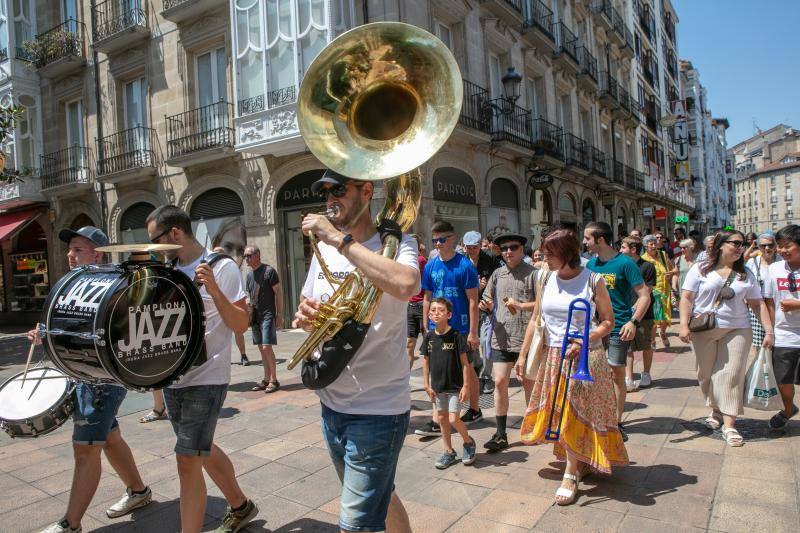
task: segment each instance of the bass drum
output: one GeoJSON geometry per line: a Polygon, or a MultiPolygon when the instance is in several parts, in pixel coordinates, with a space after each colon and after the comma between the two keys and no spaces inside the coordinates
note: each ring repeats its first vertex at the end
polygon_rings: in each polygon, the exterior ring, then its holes
{"type": "Polygon", "coordinates": [[[124,263],[120,265],[93,265],[78,267],[63,277],[50,292],[43,313],[44,337],[43,342],[46,352],[54,364],[65,373],[79,380],[91,383],[118,383],[130,389],[141,391],[162,388],[176,381],[191,367],[205,361],[205,319],[203,303],[198,288],[190,278],[172,266],[149,261],[124,263]]]}

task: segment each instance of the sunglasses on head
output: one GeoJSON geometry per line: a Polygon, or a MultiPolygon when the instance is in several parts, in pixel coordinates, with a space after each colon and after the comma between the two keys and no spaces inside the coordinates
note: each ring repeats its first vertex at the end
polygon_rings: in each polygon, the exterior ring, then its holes
{"type": "Polygon", "coordinates": [[[342,184],[337,184],[322,189],[319,194],[326,199],[331,195],[337,198],[341,198],[346,194],[347,190],[346,185],[342,184]]]}
{"type": "Polygon", "coordinates": [[[509,245],[504,245],[499,247],[502,253],[503,252],[504,253],[510,251],[515,251],[521,247],[521,245],[519,244],[511,244],[509,245]]]}
{"type": "Polygon", "coordinates": [[[434,238],[431,239],[431,240],[433,244],[443,244],[452,236],[450,235],[442,237],[434,238]]]}

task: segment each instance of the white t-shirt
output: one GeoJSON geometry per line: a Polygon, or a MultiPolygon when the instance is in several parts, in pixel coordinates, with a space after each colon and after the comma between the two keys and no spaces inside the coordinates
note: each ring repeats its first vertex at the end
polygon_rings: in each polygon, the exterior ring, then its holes
{"type": "MultiPolygon", "coordinates": [[[[577,298],[583,298],[590,302],[591,316],[594,317],[596,308],[589,282],[593,279],[592,272],[587,268],[583,268],[581,272],[574,278],[567,280],[560,278],[556,272],[552,272],[539,300],[542,304],[542,314],[547,333],[547,345],[561,347],[566,330],[568,311],[571,302],[577,298]]],[[[585,312],[574,310],[570,326],[571,331],[582,333],[585,322],[585,312]]],[[[548,272],[540,271],[536,276],[546,276],[548,272]]]]}
{"type": "MultiPolygon", "coordinates": [[[[741,280],[738,272],[730,286],[735,294],[733,298],[722,300],[716,314],[716,326],[720,328],[750,328],[749,318],[746,300],[762,300],[761,291],[753,273],[748,268],[745,280],[741,280]]],[[[686,275],[682,290],[695,292],[693,315],[697,315],[704,312],[713,311],[718,297],[726,281],[713,270],[704,277],[700,271],[700,264],[695,263],[686,275]]]]}
{"type": "MultiPolygon", "coordinates": [[[[205,334],[205,341],[207,356],[207,361],[200,366],[191,368],[179,381],[169,386],[175,388],[205,385],[221,385],[230,383],[230,361],[231,339],[232,330],[225,324],[212,299],[205,287],[199,287],[204,306],[206,323],[205,334]]],[[[240,272],[233,260],[223,258],[212,266],[215,279],[222,293],[230,302],[234,303],[246,297],[242,285],[240,272]]],[[[213,252],[206,250],[203,254],[190,264],[184,266],[177,263],[177,268],[193,280],[196,268],[205,257],[213,252]]]]}
{"type": "MultiPolygon", "coordinates": [[[[790,347],[795,348],[800,346],[800,310],[785,312],[780,309],[780,302],[786,300],[797,300],[800,296],[800,290],[793,293],[788,291],[789,268],[785,260],[779,260],[769,265],[768,272],[768,278],[764,280],[764,297],[773,299],[775,306],[775,347],[790,347]]],[[[794,271],[795,284],[800,288],[800,269],[794,271]]]]}
{"type": "MultiPolygon", "coordinates": [[[[345,369],[331,385],[316,391],[322,403],[331,409],[346,414],[392,415],[405,413],[410,410],[410,374],[406,349],[406,313],[407,301],[398,299],[384,293],[381,299],[369,330],[360,348],[345,369]]],[[[302,297],[324,301],[332,295],[334,290],[324,277],[316,257],[313,257],[302,292],[302,297]]],[[[355,267],[332,246],[320,242],[319,247],[322,257],[335,278],[344,279],[355,267]]],[[[416,239],[404,234],[395,259],[399,263],[419,271],[416,239]]],[[[362,244],[369,249],[378,252],[382,247],[378,233],[362,244]]],[[[413,292],[419,292],[419,284],[413,292]]]]}
{"type": "Polygon", "coordinates": [[[763,294],[765,280],[768,276],[768,272],[769,264],[766,263],[761,256],[757,256],[748,260],[745,265],[756,277],[757,282],[761,280],[760,288],[761,288],[763,294]]]}

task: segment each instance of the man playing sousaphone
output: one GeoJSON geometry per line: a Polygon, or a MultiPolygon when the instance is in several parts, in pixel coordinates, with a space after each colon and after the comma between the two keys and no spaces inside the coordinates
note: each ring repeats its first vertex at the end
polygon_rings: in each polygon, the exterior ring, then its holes
{"type": "MultiPolygon", "coordinates": [[[[329,385],[317,391],[321,404],[323,434],[331,457],[342,484],[339,526],[344,531],[410,531],[407,514],[394,489],[395,470],[409,422],[410,408],[409,367],[406,352],[405,310],[407,299],[420,291],[416,241],[403,233],[395,260],[380,255],[384,228],[377,229],[370,217],[369,205],[374,191],[374,183],[347,178],[329,170],[312,187],[312,191],[325,197],[329,211],[337,213],[330,218],[311,213],[302,220],[302,232],[315,234],[322,258],[335,278],[340,280],[356,268],[371,282],[384,293],[362,345],[355,353],[346,369],[329,385]]],[[[328,299],[335,290],[325,277],[316,256],[312,261],[302,292],[302,297],[293,326],[311,330],[311,321],[318,313],[319,303],[328,299]]]]}
{"type": "MultiPolygon", "coordinates": [[[[74,391],[75,401],[73,436],[73,452],[75,465],[66,513],[62,519],[46,528],[42,533],[80,533],[82,519],[92,500],[99,484],[101,475],[101,452],[105,452],[106,458],[126,487],[126,492],[119,501],[106,510],[107,517],[114,518],[122,516],[150,503],[153,496],[150,488],[144,485],[130,449],[121,434],[116,416],[127,392],[124,387],[111,385],[94,385],[80,382],[74,391]]],[[[108,238],[102,230],[91,225],[76,230],[64,229],[59,232],[59,239],[68,244],[67,255],[69,268],[103,263],[103,253],[95,249],[109,244],[108,238]]],[[[41,339],[37,330],[28,332],[29,339],[39,344],[41,339]]]]}

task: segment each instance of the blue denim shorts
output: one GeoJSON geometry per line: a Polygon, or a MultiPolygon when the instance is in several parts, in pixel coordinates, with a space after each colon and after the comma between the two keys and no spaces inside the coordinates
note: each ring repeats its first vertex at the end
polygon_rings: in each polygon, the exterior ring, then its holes
{"type": "Polygon", "coordinates": [[[116,417],[119,408],[127,393],[124,387],[109,385],[92,385],[84,383],[79,383],[74,391],[75,401],[75,409],[73,413],[74,426],[72,439],[74,444],[93,445],[104,445],[109,434],[119,426],[116,417]]]}
{"type": "Polygon", "coordinates": [[[321,409],[323,434],[331,457],[342,485],[339,526],[344,531],[384,531],[387,512],[394,486],[395,471],[409,423],[410,412],[396,415],[350,415],[335,411],[322,404],[321,409]]]}
{"type": "Polygon", "coordinates": [[[618,335],[611,335],[609,338],[609,342],[607,358],[610,366],[617,367],[625,366],[627,361],[627,355],[630,345],[630,341],[621,341],[618,335]]]}
{"type": "Polygon", "coordinates": [[[458,397],[458,393],[437,393],[435,402],[437,411],[444,411],[450,413],[454,413],[458,414],[460,410],[458,397]]]}
{"type": "Polygon", "coordinates": [[[253,324],[251,327],[251,331],[254,345],[277,345],[277,336],[276,332],[275,319],[272,314],[266,314],[258,324],[253,324]]]}
{"type": "Polygon", "coordinates": [[[227,393],[227,385],[203,385],[185,387],[164,389],[164,398],[170,421],[177,438],[175,449],[176,454],[195,456],[209,456],[219,414],[227,393]]]}

